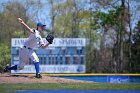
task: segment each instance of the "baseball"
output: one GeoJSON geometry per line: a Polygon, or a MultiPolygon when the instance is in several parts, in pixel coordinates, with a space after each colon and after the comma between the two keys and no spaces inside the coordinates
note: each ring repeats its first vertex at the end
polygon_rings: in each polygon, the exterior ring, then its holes
{"type": "Polygon", "coordinates": [[[20,21],[22,21],[22,19],[20,18],[17,19],[20,21]]]}

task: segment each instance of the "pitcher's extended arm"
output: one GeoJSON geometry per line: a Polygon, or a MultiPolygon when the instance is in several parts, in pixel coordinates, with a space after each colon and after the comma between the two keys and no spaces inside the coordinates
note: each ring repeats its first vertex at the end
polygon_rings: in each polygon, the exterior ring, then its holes
{"type": "Polygon", "coordinates": [[[27,28],[29,32],[34,33],[33,30],[34,29],[32,29],[20,18],[18,18],[18,21],[22,24],[27,28]]]}

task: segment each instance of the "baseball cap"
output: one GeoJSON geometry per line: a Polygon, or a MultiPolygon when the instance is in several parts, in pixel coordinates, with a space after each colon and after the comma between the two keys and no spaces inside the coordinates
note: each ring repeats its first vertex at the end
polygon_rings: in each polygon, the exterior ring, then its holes
{"type": "Polygon", "coordinates": [[[46,25],[40,22],[39,23],[38,21],[37,26],[41,27],[46,26],[46,25]]]}

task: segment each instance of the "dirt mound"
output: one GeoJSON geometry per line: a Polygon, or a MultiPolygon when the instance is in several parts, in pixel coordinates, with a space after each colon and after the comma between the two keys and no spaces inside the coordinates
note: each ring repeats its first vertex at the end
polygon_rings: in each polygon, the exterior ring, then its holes
{"type": "Polygon", "coordinates": [[[33,76],[29,74],[30,75],[26,74],[27,75],[23,74],[25,75],[21,74],[22,75],[14,74],[0,74],[0,83],[92,83],[90,82],[78,80],[67,79],[54,77],[46,76],[44,76],[40,79],[38,79],[33,76]]]}

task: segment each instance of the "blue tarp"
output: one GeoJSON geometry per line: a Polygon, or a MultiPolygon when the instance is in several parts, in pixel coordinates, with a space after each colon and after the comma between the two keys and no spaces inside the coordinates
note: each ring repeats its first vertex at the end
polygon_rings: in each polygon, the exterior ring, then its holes
{"type": "Polygon", "coordinates": [[[91,81],[96,82],[107,83],[105,82],[110,83],[140,83],[140,76],[121,76],[117,75],[119,76],[57,76],[61,78],[72,79],[78,80],[91,81]]]}

